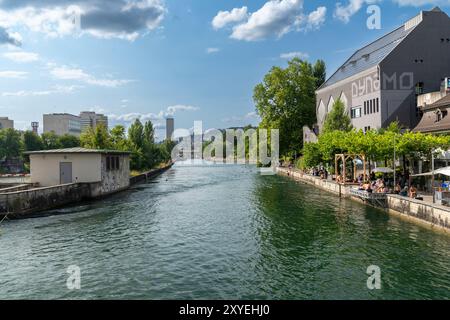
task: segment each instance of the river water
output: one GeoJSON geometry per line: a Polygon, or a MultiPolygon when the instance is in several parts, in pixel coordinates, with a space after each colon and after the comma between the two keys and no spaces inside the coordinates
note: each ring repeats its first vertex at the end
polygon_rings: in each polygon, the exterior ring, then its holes
{"type": "Polygon", "coordinates": [[[260,176],[256,169],[244,166],[176,166],[171,170],[152,181],[107,199],[50,212],[45,217],[5,222],[0,226],[0,299],[9,299],[274,299],[450,299],[450,236],[385,214],[381,211],[348,201],[280,176],[260,176]],[[81,290],[69,290],[66,284],[68,266],[79,266],[81,273],[81,290]],[[368,290],[367,285],[367,267],[377,265],[381,271],[381,290],[368,290]]]}

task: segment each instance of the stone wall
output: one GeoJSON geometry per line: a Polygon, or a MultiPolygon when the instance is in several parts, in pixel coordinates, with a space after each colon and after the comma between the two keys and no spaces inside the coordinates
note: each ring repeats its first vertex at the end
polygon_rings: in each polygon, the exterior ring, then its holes
{"type": "Polygon", "coordinates": [[[130,184],[130,159],[128,155],[112,155],[119,158],[119,170],[107,170],[106,160],[109,155],[101,155],[101,182],[95,183],[90,184],[91,194],[93,198],[97,197],[104,196],[118,192],[129,188],[130,184]]]}
{"type": "Polygon", "coordinates": [[[151,170],[145,173],[130,178],[130,185],[133,185],[139,183],[144,182],[155,177],[171,168],[173,165],[173,163],[171,163],[166,166],[162,168],[156,169],[151,170]]]}
{"type": "Polygon", "coordinates": [[[289,176],[295,179],[314,186],[342,197],[350,197],[350,187],[341,185],[329,180],[323,180],[316,177],[304,174],[299,171],[295,170],[291,170],[284,168],[277,168],[277,173],[284,175],[289,176]]]}
{"type": "MultiPolygon", "coordinates": [[[[430,225],[446,231],[450,231],[450,207],[446,207],[441,205],[433,204],[396,195],[387,195],[386,207],[378,207],[378,208],[387,212],[411,219],[416,222],[423,223],[430,225]]],[[[291,177],[296,180],[312,185],[341,197],[349,198],[361,202],[360,199],[352,197],[350,193],[351,187],[349,186],[343,186],[331,181],[326,181],[319,178],[303,174],[301,172],[284,168],[277,168],[277,173],[291,177]]]]}
{"type": "Polygon", "coordinates": [[[388,206],[388,210],[406,217],[421,221],[433,226],[445,229],[450,231],[450,208],[441,205],[426,203],[416,200],[403,197],[396,195],[388,195],[387,200],[388,206]]]}
{"type": "Polygon", "coordinates": [[[52,187],[38,188],[22,191],[6,193],[0,193],[0,216],[8,215],[8,218],[18,218],[23,217],[32,213],[55,208],[71,203],[74,203],[90,197],[90,191],[89,184],[85,183],[76,183],[72,184],[62,185],[52,187]]]}

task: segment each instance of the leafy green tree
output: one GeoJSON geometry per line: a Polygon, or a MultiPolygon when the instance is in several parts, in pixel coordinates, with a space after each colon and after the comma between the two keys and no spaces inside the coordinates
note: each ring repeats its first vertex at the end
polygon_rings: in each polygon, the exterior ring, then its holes
{"type": "Polygon", "coordinates": [[[345,107],[342,101],[339,99],[333,103],[332,111],[328,114],[324,124],[323,132],[344,131],[348,132],[352,129],[351,120],[349,116],[345,112],[345,107]]]}
{"type": "Polygon", "coordinates": [[[320,87],[326,80],[326,66],[324,61],[322,60],[318,60],[315,64],[313,68],[313,72],[314,76],[316,79],[316,89],[320,87]]]}
{"type": "Polygon", "coordinates": [[[0,130],[0,158],[5,159],[11,159],[19,157],[23,148],[22,142],[21,135],[18,130],[13,129],[9,128],[7,129],[0,130]]]}
{"type": "Polygon", "coordinates": [[[110,149],[112,145],[109,132],[107,128],[104,124],[98,124],[95,129],[95,133],[94,137],[95,147],[99,149],[110,149]]]}
{"type": "MultiPolygon", "coordinates": [[[[288,62],[288,68],[273,67],[270,71],[264,78],[263,82],[255,86],[253,98],[256,106],[257,113],[261,118],[260,128],[269,129],[279,129],[280,139],[280,155],[286,155],[295,151],[301,150],[303,143],[303,125],[311,126],[316,122],[315,101],[315,91],[319,82],[314,73],[314,69],[308,62],[295,58],[288,62]]],[[[317,74],[321,73],[318,67],[317,74]]]]}
{"type": "Polygon", "coordinates": [[[40,136],[34,132],[32,131],[28,131],[24,132],[23,137],[24,151],[35,151],[42,150],[44,149],[44,145],[42,140],[40,136]]]}
{"type": "Polygon", "coordinates": [[[140,120],[136,119],[134,123],[129,127],[128,132],[128,137],[131,143],[138,149],[143,149],[145,140],[144,128],[140,120]]]}
{"type": "Polygon", "coordinates": [[[43,149],[46,150],[58,149],[62,147],[59,140],[58,136],[53,132],[46,132],[41,135],[41,137],[43,145],[43,149]]]}
{"type": "Polygon", "coordinates": [[[94,149],[110,149],[112,146],[111,138],[107,128],[104,124],[100,124],[95,127],[95,129],[89,128],[82,133],[80,137],[80,145],[85,148],[94,149]]]}
{"type": "Polygon", "coordinates": [[[111,137],[111,142],[113,146],[113,149],[125,151],[129,150],[129,145],[127,140],[125,127],[122,125],[116,125],[115,127],[111,129],[110,133],[111,137]]]}
{"type": "Polygon", "coordinates": [[[301,162],[301,169],[310,168],[316,166],[322,162],[322,156],[319,147],[318,143],[307,143],[304,145],[303,152],[302,151],[303,155],[301,162]]]}
{"type": "Polygon", "coordinates": [[[150,120],[146,122],[144,126],[144,138],[146,142],[146,143],[153,144],[155,143],[155,140],[154,135],[155,135],[153,123],[150,120]]]}
{"type": "Polygon", "coordinates": [[[64,135],[59,137],[58,139],[60,144],[62,148],[71,148],[80,147],[80,138],[77,137],[73,135],[67,134],[64,135]]]}

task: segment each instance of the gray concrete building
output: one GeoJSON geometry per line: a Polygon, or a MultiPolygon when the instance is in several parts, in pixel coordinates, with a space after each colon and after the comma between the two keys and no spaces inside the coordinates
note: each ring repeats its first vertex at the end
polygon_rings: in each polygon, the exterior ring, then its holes
{"type": "Polygon", "coordinates": [[[96,129],[97,125],[101,124],[108,128],[108,117],[102,114],[98,114],[94,112],[85,111],[80,113],[81,125],[81,130],[84,131],[89,128],[96,129]]]}
{"type": "Polygon", "coordinates": [[[49,132],[53,132],[57,135],[61,136],[62,135],[68,134],[76,136],[80,136],[81,132],[81,118],[75,115],[64,113],[56,113],[52,114],[43,114],[43,124],[44,128],[43,129],[44,133],[49,132]]]}
{"type": "MultiPolygon", "coordinates": [[[[422,94],[440,90],[441,82],[450,75],[450,18],[437,7],[430,11],[424,11],[398,28],[355,52],[316,92],[316,109],[319,133],[322,128],[328,113],[332,110],[333,103],[339,99],[345,104],[347,114],[351,116],[353,126],[357,129],[368,130],[386,127],[393,121],[398,121],[407,128],[414,128],[422,118],[421,110],[417,106],[417,97],[422,94]]],[[[312,136],[309,130],[307,136],[312,136]]]]}
{"type": "Polygon", "coordinates": [[[166,119],[166,140],[172,140],[173,132],[174,134],[174,118],[169,117],[169,118],[166,119]]]}
{"type": "Polygon", "coordinates": [[[0,117],[0,129],[13,129],[14,127],[14,121],[9,119],[8,117],[0,117]]]}

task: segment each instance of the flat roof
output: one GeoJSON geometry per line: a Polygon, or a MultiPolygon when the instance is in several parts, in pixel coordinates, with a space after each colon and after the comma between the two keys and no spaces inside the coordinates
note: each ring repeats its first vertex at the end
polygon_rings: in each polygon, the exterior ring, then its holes
{"type": "Polygon", "coordinates": [[[67,153],[80,154],[122,154],[127,155],[131,153],[132,152],[126,151],[115,150],[97,149],[78,148],[80,147],[76,148],[57,149],[49,150],[45,150],[33,151],[25,152],[24,154],[28,155],[39,154],[63,154],[67,153]]]}

